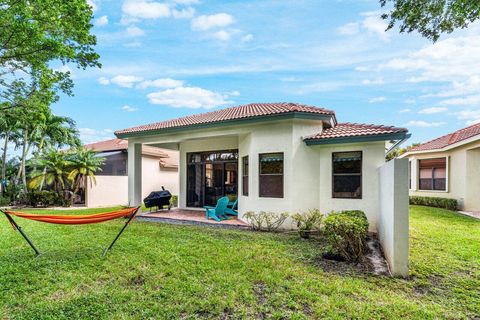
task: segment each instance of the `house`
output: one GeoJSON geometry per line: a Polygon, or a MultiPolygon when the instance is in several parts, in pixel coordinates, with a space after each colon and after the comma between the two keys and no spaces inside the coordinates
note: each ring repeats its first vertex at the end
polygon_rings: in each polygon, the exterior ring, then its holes
{"type": "MultiPolygon", "coordinates": [[[[118,205],[124,205],[128,203],[128,141],[121,139],[112,139],[84,145],[88,149],[97,151],[99,156],[105,157],[106,160],[100,171],[96,172],[96,183],[92,184],[88,183],[84,193],[84,204],[88,207],[94,207],[118,205]]],[[[144,169],[142,180],[142,191],[141,195],[142,199],[152,191],[161,190],[162,185],[173,194],[178,194],[178,152],[173,150],[157,148],[150,146],[143,146],[141,156],[141,162],[144,169]]]]}
{"type": "Polygon", "coordinates": [[[480,123],[470,126],[416,146],[402,156],[409,159],[410,195],[449,198],[458,199],[461,210],[470,211],[480,211],[480,123]]]}
{"type": "MultiPolygon", "coordinates": [[[[239,219],[248,211],[299,212],[318,207],[323,212],[354,209],[363,210],[369,219],[371,231],[376,231],[381,208],[379,168],[385,164],[386,147],[393,142],[403,141],[409,136],[406,129],[387,126],[350,123],[338,123],[334,111],[296,103],[254,103],[115,131],[116,137],[128,140],[129,205],[139,205],[145,192],[143,180],[150,170],[140,158],[146,148],[154,147],[179,151],[179,208],[200,210],[205,205],[214,206],[220,197],[238,198],[239,219]]],[[[407,170],[405,164],[405,202],[408,202],[406,183],[407,170]]]]}

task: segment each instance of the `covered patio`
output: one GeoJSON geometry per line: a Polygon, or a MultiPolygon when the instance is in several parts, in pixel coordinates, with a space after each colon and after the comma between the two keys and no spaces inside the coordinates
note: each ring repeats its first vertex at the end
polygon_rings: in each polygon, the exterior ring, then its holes
{"type": "Polygon", "coordinates": [[[212,219],[206,220],[205,211],[199,210],[192,210],[175,208],[171,210],[163,210],[151,212],[145,211],[138,215],[140,219],[158,222],[163,222],[173,224],[205,225],[211,226],[231,228],[247,228],[249,224],[235,217],[230,217],[230,219],[218,222],[212,219]]]}

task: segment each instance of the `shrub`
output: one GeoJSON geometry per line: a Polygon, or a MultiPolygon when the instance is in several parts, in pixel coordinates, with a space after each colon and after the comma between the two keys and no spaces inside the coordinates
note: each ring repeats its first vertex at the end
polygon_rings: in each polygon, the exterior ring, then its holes
{"type": "Polygon", "coordinates": [[[270,231],[268,232],[276,231],[283,223],[288,217],[288,213],[280,213],[268,212],[262,211],[258,213],[252,211],[248,211],[250,212],[245,213],[244,217],[251,226],[253,230],[264,231],[270,231]]]}
{"type": "Polygon", "coordinates": [[[292,216],[292,218],[296,223],[300,237],[305,238],[305,239],[309,238],[312,231],[316,231],[320,230],[323,217],[323,214],[317,209],[313,209],[306,212],[301,213],[297,213],[292,216]]]}
{"type": "Polygon", "coordinates": [[[9,205],[11,201],[10,202],[10,198],[6,197],[0,196],[0,206],[7,206],[9,205]]]}
{"type": "Polygon", "coordinates": [[[69,206],[69,201],[62,196],[55,192],[51,191],[41,190],[43,191],[31,191],[26,194],[26,204],[33,207],[42,206],[46,207],[49,206],[69,206]]]}
{"type": "Polygon", "coordinates": [[[334,212],[327,216],[324,222],[325,230],[325,234],[332,253],[339,256],[348,261],[357,261],[364,255],[366,246],[366,237],[368,230],[368,221],[365,214],[361,211],[352,211],[334,212]]]}
{"type": "Polygon", "coordinates": [[[170,198],[170,203],[171,207],[177,207],[178,205],[178,195],[172,195],[171,200],[170,198]]]}
{"type": "Polygon", "coordinates": [[[415,205],[420,205],[434,207],[442,208],[455,211],[458,209],[458,202],[456,199],[452,199],[435,197],[415,196],[411,196],[410,199],[410,204],[415,205]]]}

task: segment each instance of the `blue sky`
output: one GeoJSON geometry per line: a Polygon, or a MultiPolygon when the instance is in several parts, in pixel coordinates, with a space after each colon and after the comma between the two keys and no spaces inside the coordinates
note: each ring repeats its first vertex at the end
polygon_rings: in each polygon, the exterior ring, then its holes
{"type": "Polygon", "coordinates": [[[98,40],[97,50],[101,56],[102,69],[78,70],[70,67],[75,82],[74,97],[64,97],[53,107],[56,113],[69,116],[76,120],[84,143],[111,138],[114,130],[252,102],[299,102],[336,110],[338,122],[355,122],[405,126],[414,134],[409,143],[424,141],[471,124],[480,120],[480,59],[480,38],[477,25],[442,37],[435,45],[415,34],[400,34],[395,30],[384,33],[385,23],[379,17],[381,11],[377,0],[340,0],[336,1],[304,0],[241,1],[185,0],[131,1],[91,0],[95,15],[93,32],[98,40]]]}

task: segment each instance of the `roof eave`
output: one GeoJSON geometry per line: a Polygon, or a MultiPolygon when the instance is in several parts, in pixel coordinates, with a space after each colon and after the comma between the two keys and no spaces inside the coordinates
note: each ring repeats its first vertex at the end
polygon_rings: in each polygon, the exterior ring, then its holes
{"type": "Polygon", "coordinates": [[[294,119],[300,119],[317,120],[330,123],[332,122],[336,123],[335,113],[325,114],[306,112],[287,112],[289,113],[284,113],[260,116],[251,117],[239,119],[226,120],[222,121],[205,123],[168,128],[131,132],[115,132],[116,137],[120,139],[127,139],[132,137],[147,136],[170,133],[177,133],[183,131],[198,129],[202,129],[215,128],[232,125],[240,125],[261,122],[294,119]]]}
{"type": "Polygon", "coordinates": [[[408,137],[408,132],[399,132],[397,133],[382,134],[372,135],[354,136],[340,137],[331,138],[311,139],[304,139],[304,142],[309,146],[317,145],[340,144],[350,143],[369,142],[383,141],[394,140],[402,140],[408,137]]]}

